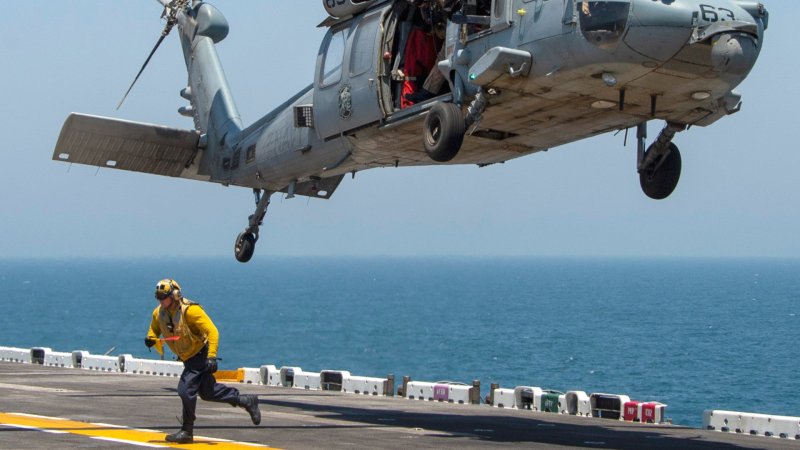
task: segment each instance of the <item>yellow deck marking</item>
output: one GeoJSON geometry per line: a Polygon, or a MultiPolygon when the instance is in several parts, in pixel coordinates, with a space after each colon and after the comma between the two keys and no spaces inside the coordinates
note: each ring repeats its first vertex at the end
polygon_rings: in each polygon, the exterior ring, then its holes
{"type": "Polygon", "coordinates": [[[0,413],[0,426],[6,426],[52,433],[68,433],[111,442],[128,444],[134,446],[170,448],[232,450],[236,449],[271,448],[263,445],[205,437],[195,436],[193,444],[186,444],[180,445],[167,442],[163,439],[167,433],[148,430],[135,429],[104,424],[81,422],[65,419],[17,413],[0,413]]]}

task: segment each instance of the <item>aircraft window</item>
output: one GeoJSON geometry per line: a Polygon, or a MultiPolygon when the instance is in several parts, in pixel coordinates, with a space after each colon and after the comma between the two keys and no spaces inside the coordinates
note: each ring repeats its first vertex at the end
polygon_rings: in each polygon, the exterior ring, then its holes
{"type": "Polygon", "coordinates": [[[493,11],[492,0],[466,0],[462,12],[468,16],[485,16],[479,17],[477,21],[469,22],[468,29],[468,34],[473,35],[481,32],[489,28],[493,15],[497,18],[502,18],[504,5],[507,0],[496,0],[493,11]],[[479,19],[486,19],[484,21],[479,19]]]}
{"type": "Polygon", "coordinates": [[[358,26],[355,33],[351,50],[349,69],[351,77],[361,74],[372,68],[373,62],[375,58],[375,43],[376,37],[375,33],[378,27],[376,23],[380,18],[380,14],[375,14],[364,19],[358,26]]]}
{"type": "Polygon", "coordinates": [[[321,83],[322,86],[327,86],[338,82],[341,78],[342,66],[344,54],[346,37],[348,32],[348,28],[343,28],[333,34],[329,42],[325,53],[325,57],[323,65],[323,75],[321,83]]]}
{"type": "Polygon", "coordinates": [[[577,3],[579,14],[581,30],[588,41],[602,48],[606,48],[611,47],[616,44],[623,34],[627,24],[630,7],[630,3],[626,1],[583,1],[577,3]]]}

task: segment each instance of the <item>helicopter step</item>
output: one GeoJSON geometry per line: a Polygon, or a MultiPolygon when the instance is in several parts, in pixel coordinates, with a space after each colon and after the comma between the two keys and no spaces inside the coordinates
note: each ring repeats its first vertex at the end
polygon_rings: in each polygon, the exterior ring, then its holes
{"type": "Polygon", "coordinates": [[[638,151],[638,171],[640,178],[640,185],[645,195],[653,199],[660,200],[667,198],[675,189],[680,178],[682,162],[679,149],[672,141],[676,133],[686,129],[686,125],[668,122],[657,138],[646,151],[644,150],[647,136],[646,127],[647,122],[642,122],[637,129],[638,151]]]}

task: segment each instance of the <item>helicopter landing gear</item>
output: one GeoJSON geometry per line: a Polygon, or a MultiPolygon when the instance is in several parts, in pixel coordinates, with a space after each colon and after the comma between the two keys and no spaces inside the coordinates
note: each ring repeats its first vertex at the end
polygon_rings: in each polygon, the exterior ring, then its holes
{"type": "Polygon", "coordinates": [[[646,131],[646,123],[642,123],[637,128],[638,149],[638,169],[642,191],[650,198],[658,200],[665,199],[673,192],[677,185],[680,177],[682,163],[679,149],[672,141],[676,133],[685,130],[686,126],[681,124],[669,123],[663,129],[654,143],[645,151],[646,131]]]}
{"type": "Polygon", "coordinates": [[[238,261],[243,263],[250,261],[255,249],[255,244],[258,238],[257,234],[250,232],[244,231],[237,236],[235,247],[235,256],[238,261]]]}
{"type": "Polygon", "coordinates": [[[466,130],[466,125],[464,117],[459,106],[452,103],[437,103],[431,109],[424,122],[423,139],[425,151],[432,160],[439,162],[447,162],[453,159],[461,148],[466,130]]]}
{"type": "Polygon", "coordinates": [[[461,148],[466,133],[468,128],[475,126],[479,123],[488,104],[488,99],[483,89],[479,88],[475,97],[467,109],[466,115],[462,113],[461,106],[455,103],[443,102],[434,104],[426,117],[423,128],[423,140],[425,151],[432,160],[439,162],[448,162],[456,156],[461,148]]]}
{"type": "Polygon", "coordinates": [[[237,261],[245,263],[251,259],[255,249],[255,245],[259,237],[259,227],[263,222],[272,192],[270,191],[263,191],[263,195],[261,189],[253,189],[256,203],[256,209],[253,215],[249,215],[249,223],[247,228],[237,236],[234,251],[237,261]]]}

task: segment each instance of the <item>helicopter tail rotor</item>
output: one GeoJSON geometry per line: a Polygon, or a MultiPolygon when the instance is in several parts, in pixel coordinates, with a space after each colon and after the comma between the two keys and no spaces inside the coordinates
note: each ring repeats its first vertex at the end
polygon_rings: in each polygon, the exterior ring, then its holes
{"type": "Polygon", "coordinates": [[[189,0],[156,0],[165,7],[160,18],[165,19],[167,22],[158,40],[123,97],[118,104],[116,109],[118,110],[122,105],[145,69],[153,56],[163,41],[170,32],[177,22],[177,16],[180,11],[188,7],[189,0]]]}

